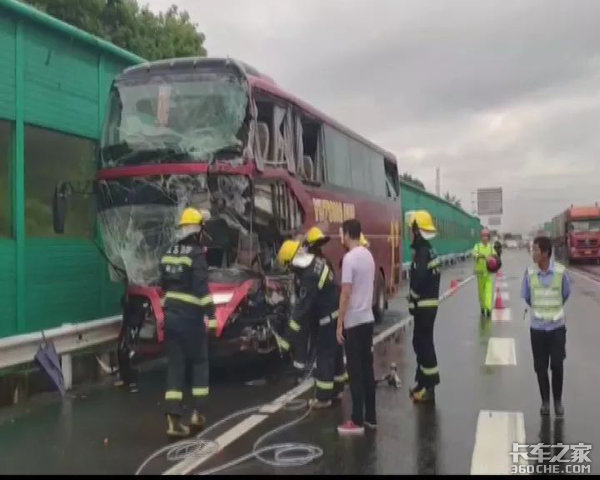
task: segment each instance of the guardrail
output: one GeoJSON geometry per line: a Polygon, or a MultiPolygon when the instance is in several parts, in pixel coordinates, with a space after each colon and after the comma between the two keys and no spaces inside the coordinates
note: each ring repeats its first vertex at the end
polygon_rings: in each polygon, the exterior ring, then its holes
{"type": "MultiPolygon", "coordinates": [[[[120,315],[76,324],[65,324],[59,327],[43,331],[45,338],[52,341],[59,355],[68,354],[89,347],[118,340],[119,333],[122,316],[120,315]]],[[[0,339],[0,369],[32,362],[43,339],[41,332],[34,332],[0,339]]]]}

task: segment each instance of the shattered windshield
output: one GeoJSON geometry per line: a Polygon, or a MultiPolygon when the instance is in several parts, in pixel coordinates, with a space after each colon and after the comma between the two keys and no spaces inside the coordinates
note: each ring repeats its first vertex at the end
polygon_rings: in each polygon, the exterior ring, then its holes
{"type": "Polygon", "coordinates": [[[240,157],[244,144],[244,123],[248,100],[246,85],[233,75],[217,75],[178,73],[171,72],[138,77],[126,78],[116,83],[111,92],[100,152],[101,168],[180,161],[211,162],[218,154],[228,158],[240,157]]]}
{"type": "Polygon", "coordinates": [[[237,232],[245,233],[251,228],[247,220],[251,204],[250,183],[247,177],[232,175],[216,175],[208,178],[204,175],[173,175],[167,176],[100,181],[98,185],[100,227],[106,254],[114,268],[110,273],[117,274],[116,269],[126,274],[128,282],[139,286],[156,285],[159,280],[159,262],[162,255],[176,239],[177,229],[177,220],[184,208],[191,206],[200,210],[206,215],[207,247],[224,250],[237,244],[237,232]]]}

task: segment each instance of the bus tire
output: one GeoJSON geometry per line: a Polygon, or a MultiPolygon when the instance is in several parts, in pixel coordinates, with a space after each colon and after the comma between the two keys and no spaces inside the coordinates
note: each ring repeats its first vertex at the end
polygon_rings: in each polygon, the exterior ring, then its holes
{"type": "Polygon", "coordinates": [[[380,323],[383,319],[386,308],[387,303],[385,285],[385,281],[382,273],[380,271],[377,276],[377,280],[375,288],[374,300],[373,311],[375,323],[380,323]]]}

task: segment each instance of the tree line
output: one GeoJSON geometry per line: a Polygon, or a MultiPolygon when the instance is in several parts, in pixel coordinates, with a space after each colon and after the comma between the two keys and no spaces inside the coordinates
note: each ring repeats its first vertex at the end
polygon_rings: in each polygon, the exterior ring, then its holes
{"type": "Polygon", "coordinates": [[[167,11],[156,14],[150,11],[148,6],[140,7],[136,0],[23,0],[28,4],[50,15],[151,61],[167,58],[193,56],[207,56],[204,46],[205,36],[198,29],[197,24],[191,22],[188,12],[180,10],[173,4],[167,11]]]}

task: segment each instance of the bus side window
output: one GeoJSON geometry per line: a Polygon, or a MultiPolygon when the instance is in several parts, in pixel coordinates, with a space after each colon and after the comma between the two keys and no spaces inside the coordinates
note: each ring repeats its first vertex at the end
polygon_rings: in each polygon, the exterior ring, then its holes
{"type": "Polygon", "coordinates": [[[296,131],[298,144],[298,152],[303,155],[297,156],[298,162],[298,172],[303,179],[321,183],[324,179],[321,126],[320,124],[305,117],[296,117],[299,124],[296,131]]]}
{"type": "Polygon", "coordinates": [[[397,166],[395,162],[385,157],[385,165],[386,187],[387,196],[394,199],[399,196],[399,180],[397,166]]]}
{"type": "Polygon", "coordinates": [[[280,167],[286,167],[291,173],[295,173],[296,169],[296,159],[297,147],[295,139],[297,126],[294,119],[292,108],[274,100],[263,97],[256,101],[257,113],[257,125],[256,140],[258,143],[258,149],[261,154],[266,156],[264,163],[268,165],[280,167]],[[265,131],[265,126],[268,126],[268,135],[265,131]]]}
{"type": "Polygon", "coordinates": [[[283,182],[274,182],[272,183],[257,185],[255,188],[255,210],[259,223],[267,225],[270,222],[277,227],[278,231],[284,236],[294,233],[301,229],[303,224],[304,214],[300,203],[291,190],[283,182]]]}

